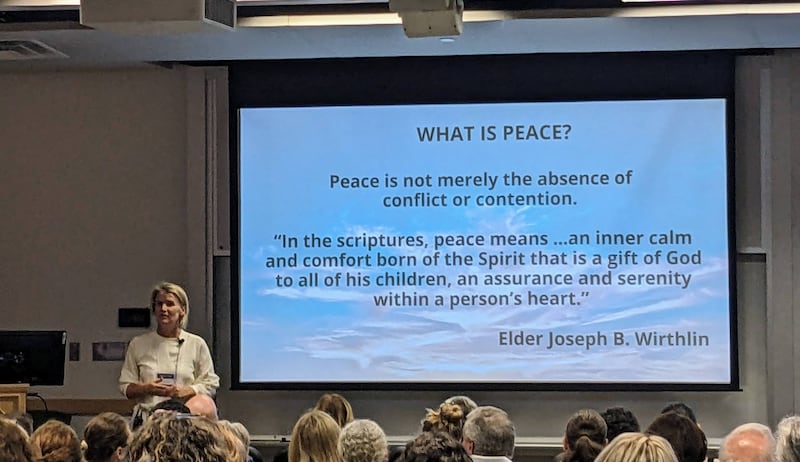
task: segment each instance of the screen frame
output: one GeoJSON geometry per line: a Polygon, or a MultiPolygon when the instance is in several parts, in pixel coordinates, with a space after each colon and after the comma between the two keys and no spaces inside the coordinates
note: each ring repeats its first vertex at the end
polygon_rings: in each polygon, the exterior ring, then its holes
{"type": "Polygon", "coordinates": [[[231,200],[231,390],[330,390],[527,391],[741,391],[739,380],[738,325],[736,290],[736,252],[734,170],[734,51],[713,52],[618,53],[377,58],[356,58],[229,63],[231,200]],[[726,104],[728,250],[730,313],[730,383],[700,384],[696,383],[564,382],[465,383],[459,382],[240,382],[240,285],[239,110],[243,108],[483,103],[693,99],[697,98],[723,98],[726,104]]]}

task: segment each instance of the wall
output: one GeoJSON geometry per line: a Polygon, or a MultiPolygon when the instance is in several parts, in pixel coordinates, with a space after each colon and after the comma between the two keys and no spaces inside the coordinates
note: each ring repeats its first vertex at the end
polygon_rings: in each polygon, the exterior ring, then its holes
{"type": "MultiPolygon", "coordinates": [[[[210,338],[223,384],[218,399],[224,417],[243,421],[255,435],[287,435],[296,417],[315,402],[318,392],[270,392],[230,391],[229,257],[212,244],[217,223],[226,221],[225,200],[212,204],[214,188],[206,188],[206,174],[216,182],[228,176],[211,161],[226,156],[224,79],[191,68],[0,74],[0,104],[0,213],[0,244],[3,329],[67,329],[71,341],[82,342],[81,361],[67,364],[65,387],[42,387],[45,397],[115,398],[119,363],[91,363],[89,342],[128,339],[141,331],[116,329],[116,307],[146,305],[149,286],[161,277],[186,283],[193,301],[190,329],[210,338]]],[[[800,326],[792,316],[800,298],[800,247],[797,235],[800,201],[791,201],[800,183],[800,145],[792,134],[800,124],[800,54],[786,52],[771,56],[741,58],[738,65],[736,115],[736,186],[739,323],[741,392],[635,393],[482,392],[470,394],[478,401],[508,408],[524,441],[559,435],[568,416],[579,407],[628,406],[647,424],[666,401],[683,400],[694,406],[708,435],[716,438],[743,421],[775,422],[782,414],[795,411],[800,369],[792,366],[800,350],[800,326]]],[[[347,392],[358,416],[377,419],[391,436],[414,434],[425,407],[436,406],[449,392],[347,392]]]]}
{"type": "MultiPolygon", "coordinates": [[[[67,363],[64,387],[37,387],[44,398],[121,398],[116,386],[120,362],[91,362],[91,342],[126,341],[143,330],[117,328],[116,308],[147,306],[150,287],[160,279],[187,281],[187,114],[187,71],[151,68],[133,70],[0,74],[0,163],[0,210],[3,216],[0,226],[0,282],[3,329],[65,329],[70,342],[81,342],[81,361],[67,363]]],[[[202,321],[204,316],[201,302],[191,314],[202,321]]]]}

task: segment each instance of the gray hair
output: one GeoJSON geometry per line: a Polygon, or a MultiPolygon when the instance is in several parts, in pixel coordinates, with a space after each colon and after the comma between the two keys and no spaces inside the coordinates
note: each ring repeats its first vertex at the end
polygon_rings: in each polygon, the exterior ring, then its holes
{"type": "Polygon", "coordinates": [[[356,419],[346,425],[342,430],[338,439],[338,452],[343,462],[382,462],[386,459],[388,452],[388,446],[386,437],[384,432],[376,422],[366,419],[356,419]]]}
{"type": "Polygon", "coordinates": [[[509,458],[513,458],[515,443],[515,427],[504,410],[491,406],[480,406],[469,414],[463,428],[463,436],[474,443],[473,454],[485,456],[505,456],[509,458]]]}
{"type": "Polygon", "coordinates": [[[800,462],[800,416],[787,416],[782,419],[776,428],[775,437],[776,435],[776,460],[779,462],[800,462]]]}
{"type": "Polygon", "coordinates": [[[726,435],[720,445],[719,458],[720,462],[737,462],[741,461],[754,462],[774,462],[776,442],[768,426],[758,423],[747,423],[739,426],[726,435]]]}

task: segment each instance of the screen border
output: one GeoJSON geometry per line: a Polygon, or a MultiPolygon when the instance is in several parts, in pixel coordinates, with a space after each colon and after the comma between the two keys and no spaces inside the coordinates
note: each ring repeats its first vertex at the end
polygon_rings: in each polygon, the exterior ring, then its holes
{"type": "Polygon", "coordinates": [[[704,52],[558,54],[540,55],[503,55],[258,61],[229,63],[231,200],[231,390],[377,390],[552,391],[740,391],[738,341],[734,168],[734,117],[735,51],[704,52]],[[727,190],[730,337],[730,383],[535,382],[505,383],[423,382],[240,382],[240,331],[239,158],[239,110],[243,108],[274,107],[357,106],[411,104],[439,104],[687,99],[722,98],[726,101],[727,190]]]}

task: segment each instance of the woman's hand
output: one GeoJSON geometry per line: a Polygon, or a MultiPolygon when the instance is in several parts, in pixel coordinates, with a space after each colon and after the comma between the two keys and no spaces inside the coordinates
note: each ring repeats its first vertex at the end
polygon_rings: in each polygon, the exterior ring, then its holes
{"type": "Polygon", "coordinates": [[[173,385],[167,385],[162,383],[162,379],[159,378],[151,382],[144,384],[146,388],[148,394],[157,396],[170,397],[174,391],[176,387],[173,385]]]}
{"type": "Polygon", "coordinates": [[[195,390],[190,386],[174,386],[170,396],[173,398],[182,399],[187,399],[192,397],[196,395],[195,390]]]}

